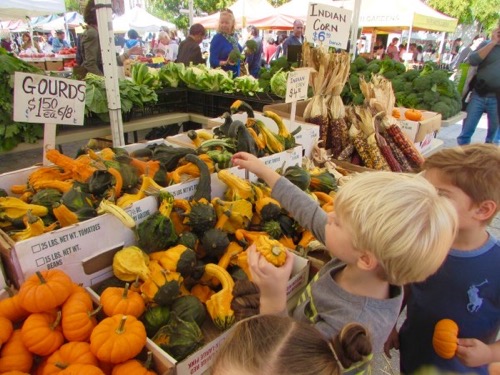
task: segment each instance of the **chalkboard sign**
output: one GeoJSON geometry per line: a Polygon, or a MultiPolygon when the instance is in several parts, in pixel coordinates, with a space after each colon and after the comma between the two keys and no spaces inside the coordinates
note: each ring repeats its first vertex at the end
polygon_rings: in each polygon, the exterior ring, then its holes
{"type": "Polygon", "coordinates": [[[14,121],[32,123],[79,125],[83,125],[84,117],[86,90],[86,86],[85,82],[76,80],[49,76],[16,72],[14,80],[14,121]]]}

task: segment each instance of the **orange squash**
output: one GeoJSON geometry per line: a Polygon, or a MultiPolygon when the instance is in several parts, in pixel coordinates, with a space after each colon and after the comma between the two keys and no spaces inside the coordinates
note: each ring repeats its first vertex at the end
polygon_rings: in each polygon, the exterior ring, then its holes
{"type": "Polygon", "coordinates": [[[449,319],[442,319],[436,323],[434,330],[432,342],[435,352],[441,357],[446,359],[450,359],[455,356],[458,344],[457,342],[458,340],[457,338],[459,330],[458,326],[453,320],[449,319]]]}
{"type": "Polygon", "coordinates": [[[2,316],[14,323],[25,319],[30,313],[24,309],[20,304],[19,295],[14,293],[9,289],[7,289],[8,293],[9,293],[10,297],[2,300],[0,300],[0,316],[2,316]]]}
{"type": "Polygon", "coordinates": [[[108,316],[112,316],[118,314],[131,315],[137,318],[145,312],[145,304],[144,300],[138,292],[129,290],[129,283],[126,283],[125,288],[115,287],[109,287],[105,289],[101,295],[100,299],[101,305],[102,303],[104,313],[108,316]]]}
{"type": "Polygon", "coordinates": [[[423,115],[421,111],[416,109],[407,109],[404,114],[405,118],[412,121],[419,121],[422,119],[423,115]]]}
{"type": "Polygon", "coordinates": [[[2,375],[29,375],[31,374],[21,371],[13,370],[15,371],[10,371],[2,373],[2,375]]]}
{"type": "Polygon", "coordinates": [[[27,279],[21,286],[19,292],[19,301],[22,307],[29,312],[36,313],[48,311],[62,305],[69,296],[73,288],[73,284],[70,278],[63,271],[56,269],[45,271],[38,271],[27,279]]]}
{"type": "Polygon", "coordinates": [[[29,373],[33,364],[33,355],[26,347],[23,343],[22,338],[21,329],[16,329],[12,334],[10,338],[2,347],[0,351],[0,373],[11,371],[20,371],[29,373]]]}
{"type": "Polygon", "coordinates": [[[6,342],[7,342],[13,332],[13,327],[12,322],[8,319],[4,317],[0,316],[0,347],[6,342]]]}
{"type": "Polygon", "coordinates": [[[64,337],[69,341],[88,341],[92,331],[97,324],[95,316],[100,309],[100,306],[94,310],[92,300],[89,294],[81,287],[72,293],[62,306],[62,329],[64,337]]]}
{"type": "Polygon", "coordinates": [[[83,375],[81,374],[90,375],[105,375],[103,371],[98,367],[93,365],[85,364],[73,364],[58,373],[60,375],[83,375]]]}
{"type": "Polygon", "coordinates": [[[397,119],[400,119],[401,115],[400,110],[398,108],[394,108],[392,111],[392,116],[397,119]]]}
{"type": "Polygon", "coordinates": [[[50,355],[47,359],[43,369],[41,375],[48,375],[57,374],[61,371],[61,367],[65,368],[73,364],[87,364],[97,366],[99,365],[97,358],[92,353],[90,350],[90,345],[86,342],[70,342],[63,345],[56,351],[50,355]]]}
{"type": "Polygon", "coordinates": [[[94,329],[90,338],[90,347],[93,354],[101,361],[116,364],[123,362],[135,357],[142,349],[146,342],[146,332],[144,324],[131,315],[124,315],[118,314],[101,321],[94,329]]]}
{"type": "Polygon", "coordinates": [[[61,316],[61,311],[56,312],[38,313],[31,314],[24,322],[21,330],[23,343],[30,352],[42,356],[46,356],[51,354],[57,350],[64,342],[64,338],[60,324],[61,316]]]}
{"type": "Polygon", "coordinates": [[[157,375],[156,371],[150,370],[152,363],[152,353],[148,351],[148,356],[145,362],[143,363],[135,359],[132,359],[120,364],[116,365],[113,369],[111,375],[128,375],[132,374],[137,375],[157,375]]]}

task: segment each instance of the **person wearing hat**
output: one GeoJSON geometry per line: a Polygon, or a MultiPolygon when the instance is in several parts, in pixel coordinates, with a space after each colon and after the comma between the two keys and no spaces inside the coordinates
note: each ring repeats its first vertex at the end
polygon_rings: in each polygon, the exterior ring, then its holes
{"type": "Polygon", "coordinates": [[[53,39],[52,44],[52,50],[54,53],[58,53],[61,49],[66,48],[71,48],[70,44],[65,39],[65,32],[61,30],[57,30],[56,35],[57,37],[53,39]]]}

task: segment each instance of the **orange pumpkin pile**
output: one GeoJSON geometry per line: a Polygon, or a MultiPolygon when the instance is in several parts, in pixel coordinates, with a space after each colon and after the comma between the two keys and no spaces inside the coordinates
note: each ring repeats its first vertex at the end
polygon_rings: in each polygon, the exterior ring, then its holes
{"type": "Polygon", "coordinates": [[[153,375],[157,373],[149,369],[151,362],[151,354],[145,364],[134,359],[143,349],[146,342],[146,332],[143,324],[136,317],[144,311],[144,303],[138,293],[124,288],[112,288],[101,301],[102,305],[95,309],[91,298],[84,288],[75,284],[63,271],[57,269],[38,272],[27,279],[21,286],[18,294],[0,301],[0,374],[28,374],[45,375],[58,374],[62,375],[75,374],[99,375],[144,374],[153,375]],[[99,322],[94,317],[101,308],[113,314],[99,322]],[[34,367],[34,355],[42,357],[40,364],[34,367]],[[121,301],[117,304],[116,295],[120,295],[121,301]],[[142,305],[138,302],[140,298],[142,305]]]}

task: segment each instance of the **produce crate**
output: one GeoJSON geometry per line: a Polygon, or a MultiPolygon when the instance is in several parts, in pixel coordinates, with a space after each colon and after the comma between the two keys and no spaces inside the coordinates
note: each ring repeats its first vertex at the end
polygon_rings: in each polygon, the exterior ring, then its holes
{"type": "Polygon", "coordinates": [[[146,107],[146,111],[147,115],[151,115],[158,114],[174,112],[187,112],[187,89],[183,87],[176,88],[164,88],[155,92],[158,94],[158,100],[156,104],[152,105],[146,107]]]}
{"type": "Polygon", "coordinates": [[[215,107],[214,96],[212,93],[208,93],[203,91],[190,89],[188,87],[187,92],[187,110],[188,112],[200,114],[209,117],[214,117],[220,115],[217,111],[215,107]]]}
{"type": "Polygon", "coordinates": [[[418,150],[422,153],[426,153],[431,146],[433,140],[437,135],[441,127],[442,115],[439,113],[427,111],[422,111],[422,119],[419,121],[413,121],[405,119],[404,114],[407,109],[405,108],[399,108],[401,115],[399,122],[402,129],[409,138],[410,140],[414,142],[418,150]]]}

